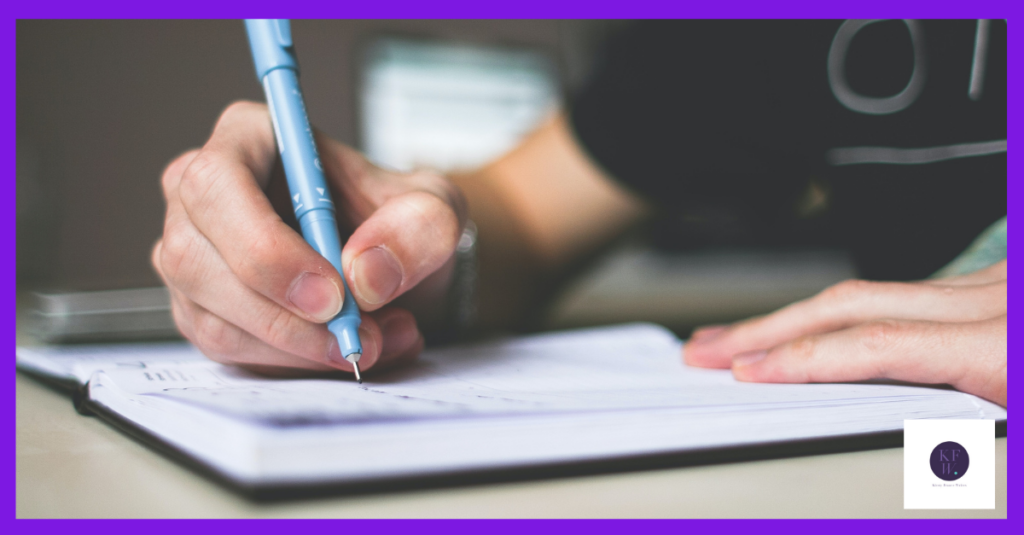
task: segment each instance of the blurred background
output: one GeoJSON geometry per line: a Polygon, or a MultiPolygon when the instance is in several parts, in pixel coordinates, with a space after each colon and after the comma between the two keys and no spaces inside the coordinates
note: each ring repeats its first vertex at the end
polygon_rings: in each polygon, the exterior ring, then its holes
{"type": "MultiPolygon", "coordinates": [[[[20,295],[59,295],[62,299],[22,302],[49,315],[88,311],[98,307],[96,299],[69,302],[64,293],[160,286],[149,264],[149,249],[162,232],[163,204],[158,181],[163,167],[177,154],[203,143],[222,109],[236,99],[263,100],[253,69],[244,28],[240,21],[17,21],[17,283],[20,295]]],[[[380,164],[402,169],[424,166],[445,170],[472,168],[502,154],[548,115],[555,112],[585,79],[599,44],[625,22],[605,21],[296,21],[293,25],[307,107],[315,125],[337,139],[359,148],[380,164]]],[[[684,334],[695,324],[736,319],[773,309],[854,274],[844,253],[832,251],[765,252],[725,250],[684,253],[658,253],[641,240],[626,240],[568,286],[545,314],[545,327],[560,328],[635,320],[657,321],[684,334]]],[[[157,324],[170,318],[158,292],[142,299],[157,324]]],[[[125,300],[109,293],[102,307],[125,310],[125,300]]]]}

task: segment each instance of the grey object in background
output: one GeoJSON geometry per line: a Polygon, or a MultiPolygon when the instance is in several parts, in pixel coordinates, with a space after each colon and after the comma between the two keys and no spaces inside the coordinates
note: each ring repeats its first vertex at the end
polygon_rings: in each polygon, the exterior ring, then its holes
{"type": "Polygon", "coordinates": [[[848,254],[842,251],[721,251],[666,253],[631,245],[612,252],[568,288],[553,305],[544,327],[560,329],[633,321],[649,321],[663,325],[685,337],[693,327],[711,323],[730,322],[769,312],[793,302],[810,296],[839,281],[857,276],[848,254]]]}
{"type": "Polygon", "coordinates": [[[35,293],[30,320],[30,335],[38,341],[52,343],[85,342],[180,338],[171,315],[170,300],[167,289],[162,287],[103,291],[67,293],[35,293]]]}

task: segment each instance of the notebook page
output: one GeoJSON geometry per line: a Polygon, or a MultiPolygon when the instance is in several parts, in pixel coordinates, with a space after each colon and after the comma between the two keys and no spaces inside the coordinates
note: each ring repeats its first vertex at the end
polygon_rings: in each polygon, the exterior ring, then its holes
{"type": "Polygon", "coordinates": [[[364,386],[347,379],[272,380],[208,362],[116,370],[94,377],[94,399],[115,405],[114,391],[132,403],[120,406],[144,426],[243,479],[304,481],[342,477],[363,477],[558,460],[572,460],[898,429],[905,417],[1005,418],[1005,410],[968,395],[949,390],[889,385],[762,385],[735,382],[727,370],[702,370],[682,366],[679,340],[665,330],[652,325],[633,325],[532,337],[469,347],[426,352],[414,366],[369,378],[364,386]],[[336,454],[354,449],[363,452],[357,465],[336,454]],[[147,407],[160,417],[147,416],[147,407]]]}
{"type": "Polygon", "coordinates": [[[644,324],[539,336],[469,347],[425,352],[417,363],[383,375],[370,375],[362,386],[347,377],[331,379],[270,379],[209,362],[162,367],[151,362],[146,368],[120,369],[108,373],[125,392],[168,399],[242,420],[282,427],[368,421],[472,417],[483,416],[664,408],[727,411],[845,403],[876,402],[909,397],[925,397],[970,404],[972,396],[941,389],[875,384],[807,385],[753,384],[736,382],[728,370],[709,370],[687,367],[681,363],[681,344],[672,334],[658,327],[644,324]]]}
{"type": "Polygon", "coordinates": [[[185,342],[160,342],[156,343],[110,344],[91,344],[52,346],[16,347],[16,360],[18,368],[58,379],[73,381],[81,385],[86,383],[91,375],[97,371],[120,368],[139,369],[158,364],[206,361],[205,357],[193,346],[185,342]]]}

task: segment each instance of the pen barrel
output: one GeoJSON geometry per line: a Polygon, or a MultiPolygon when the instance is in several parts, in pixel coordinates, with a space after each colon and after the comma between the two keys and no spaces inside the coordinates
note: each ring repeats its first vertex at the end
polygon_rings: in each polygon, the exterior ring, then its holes
{"type": "Polygon", "coordinates": [[[346,357],[354,353],[362,354],[362,348],[357,334],[360,321],[359,309],[345,281],[341,264],[341,253],[334,206],[325,178],[299,85],[296,71],[288,67],[279,67],[267,72],[262,81],[273,124],[274,133],[283,164],[289,188],[292,206],[306,241],[332,264],[341,276],[344,288],[344,304],[338,315],[328,323],[328,329],[337,336],[342,355],[346,357]]]}
{"type": "Polygon", "coordinates": [[[312,130],[310,126],[296,72],[289,68],[280,68],[269,71],[263,79],[264,89],[272,120],[275,136],[287,179],[291,196],[291,203],[297,219],[301,219],[305,213],[314,210],[324,210],[334,214],[335,208],[327,186],[312,130]]]}

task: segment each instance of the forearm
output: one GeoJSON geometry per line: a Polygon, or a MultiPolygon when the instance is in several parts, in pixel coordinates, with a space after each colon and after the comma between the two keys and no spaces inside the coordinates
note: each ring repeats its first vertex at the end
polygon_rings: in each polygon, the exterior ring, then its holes
{"type": "Polygon", "coordinates": [[[478,226],[479,283],[479,323],[482,328],[501,329],[529,327],[538,307],[548,300],[566,271],[641,219],[648,212],[644,203],[614,182],[590,161],[577,144],[564,117],[558,116],[547,122],[515,149],[500,159],[477,171],[452,177],[468,199],[470,217],[478,226]]]}

